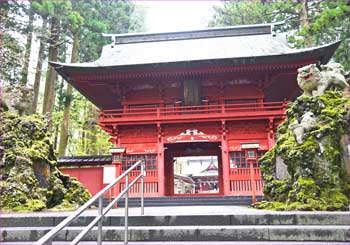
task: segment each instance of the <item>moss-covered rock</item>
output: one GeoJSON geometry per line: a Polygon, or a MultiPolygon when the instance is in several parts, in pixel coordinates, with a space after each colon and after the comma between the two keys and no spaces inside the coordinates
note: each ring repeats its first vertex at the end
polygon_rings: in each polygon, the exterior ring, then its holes
{"type": "Polygon", "coordinates": [[[259,160],[261,166],[262,176],[265,183],[264,190],[264,197],[265,201],[254,204],[254,208],[280,210],[349,210],[350,179],[346,174],[345,165],[343,162],[343,154],[344,150],[340,142],[342,137],[350,134],[350,123],[349,116],[350,100],[343,97],[342,93],[338,91],[327,91],[324,95],[312,97],[306,96],[300,96],[293,102],[289,104],[287,111],[287,118],[278,128],[275,146],[261,158],[259,160]],[[316,126],[304,132],[302,143],[298,143],[292,130],[289,126],[297,121],[300,122],[303,116],[307,112],[312,112],[316,120],[316,126]],[[277,179],[276,174],[276,162],[277,156],[281,158],[286,166],[289,176],[284,179],[277,179]]]}
{"type": "Polygon", "coordinates": [[[89,193],[77,180],[63,174],[56,168],[57,159],[55,155],[53,146],[50,141],[51,136],[48,127],[49,121],[45,117],[38,115],[25,116],[21,117],[15,114],[7,112],[2,114],[1,135],[3,150],[0,155],[1,161],[0,173],[2,177],[0,206],[1,210],[26,211],[38,211],[50,208],[69,209],[73,209],[87,201],[90,197],[89,193]]]}

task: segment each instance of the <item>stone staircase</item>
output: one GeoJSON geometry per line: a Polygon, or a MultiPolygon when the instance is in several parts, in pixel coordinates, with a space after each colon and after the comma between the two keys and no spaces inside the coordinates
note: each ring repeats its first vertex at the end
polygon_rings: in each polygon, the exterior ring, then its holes
{"type": "MultiPolygon", "coordinates": [[[[350,244],[350,212],[278,212],[254,211],[243,212],[239,210],[234,214],[227,212],[220,214],[206,214],[205,206],[201,214],[189,214],[191,211],[181,215],[173,215],[172,207],[162,209],[162,214],[155,214],[155,208],[146,208],[146,216],[138,216],[139,209],[133,209],[129,218],[129,236],[130,244],[137,243],[147,243],[165,241],[170,242],[182,242],[188,244],[195,242],[199,244],[222,244],[229,241],[264,242],[299,242],[303,241],[314,242],[337,242],[343,244],[350,244]],[[168,209],[168,214],[164,215],[168,209]]],[[[28,214],[1,214],[1,235],[0,240],[1,244],[31,244],[42,236],[66,217],[67,213],[32,213],[28,214]]],[[[119,209],[119,213],[112,213],[104,219],[103,236],[104,241],[109,244],[122,244],[124,237],[124,219],[122,215],[123,209],[119,209]]],[[[66,244],[76,236],[83,226],[93,219],[92,213],[96,213],[96,210],[89,210],[86,215],[80,218],[58,234],[54,240],[56,244],[66,244]]],[[[96,240],[96,229],[94,229],[82,240],[92,243],[96,240]]],[[[221,206],[216,209],[224,210],[226,206],[221,206]]],[[[181,207],[185,210],[192,207],[181,207]]]]}

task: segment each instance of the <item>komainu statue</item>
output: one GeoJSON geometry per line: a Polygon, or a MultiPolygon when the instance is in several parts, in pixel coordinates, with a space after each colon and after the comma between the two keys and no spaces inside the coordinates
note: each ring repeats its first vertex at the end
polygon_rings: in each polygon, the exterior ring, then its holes
{"type": "Polygon", "coordinates": [[[345,74],[344,70],[342,65],[338,63],[330,63],[326,65],[321,65],[321,69],[317,68],[316,64],[311,64],[298,69],[298,74],[297,78],[298,84],[303,91],[304,91],[304,95],[309,96],[319,96],[323,95],[327,88],[333,85],[337,86],[343,89],[346,87],[350,87],[346,80],[344,76],[345,74]]]}
{"type": "Polygon", "coordinates": [[[303,114],[300,124],[297,119],[292,123],[290,124],[288,128],[292,130],[296,138],[296,140],[298,144],[302,144],[303,142],[303,138],[305,134],[305,132],[309,131],[317,126],[316,120],[314,114],[311,112],[309,111],[303,114]]]}

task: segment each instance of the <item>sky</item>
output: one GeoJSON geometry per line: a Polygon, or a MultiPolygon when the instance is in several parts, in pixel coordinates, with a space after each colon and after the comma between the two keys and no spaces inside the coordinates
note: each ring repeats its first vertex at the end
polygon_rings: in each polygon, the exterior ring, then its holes
{"type": "Polygon", "coordinates": [[[176,0],[146,0],[142,1],[138,0],[139,1],[134,1],[135,4],[140,5],[145,7],[147,12],[145,21],[146,31],[149,32],[162,32],[186,30],[206,28],[211,17],[213,13],[213,6],[223,4],[217,0],[196,1],[176,0]]]}

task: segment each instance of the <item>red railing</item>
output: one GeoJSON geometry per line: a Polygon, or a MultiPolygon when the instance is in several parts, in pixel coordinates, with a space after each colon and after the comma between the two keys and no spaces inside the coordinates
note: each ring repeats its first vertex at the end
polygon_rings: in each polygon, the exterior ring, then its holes
{"type": "Polygon", "coordinates": [[[147,121],[156,120],[160,121],[165,120],[193,119],[193,115],[195,115],[196,119],[207,118],[238,117],[261,116],[263,117],[268,116],[283,116],[285,112],[286,104],[285,102],[266,102],[264,103],[252,103],[230,104],[207,105],[195,106],[184,106],[162,107],[153,107],[133,108],[110,110],[105,110],[101,112],[100,121],[103,122],[112,122],[116,120],[119,122],[138,121],[147,121]]]}
{"type": "Polygon", "coordinates": [[[249,168],[231,168],[230,171],[230,191],[232,195],[252,195],[253,190],[254,191],[256,195],[262,195],[263,182],[261,178],[261,175],[260,168],[254,167],[255,168],[251,168],[247,167],[249,168]],[[251,174],[251,171],[253,171],[253,174],[251,174]]]}
{"type": "MultiPolygon", "coordinates": [[[[146,174],[144,178],[144,195],[147,197],[157,196],[158,194],[158,171],[156,170],[146,170],[146,174]]],[[[129,191],[129,195],[132,197],[139,197],[140,193],[140,187],[141,189],[140,183],[136,183],[129,191]]],[[[135,170],[130,172],[130,181],[134,180],[140,173],[140,170],[135,170]]],[[[125,186],[125,181],[121,181],[120,187],[119,187],[121,191],[125,186]]]]}

